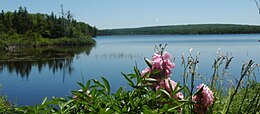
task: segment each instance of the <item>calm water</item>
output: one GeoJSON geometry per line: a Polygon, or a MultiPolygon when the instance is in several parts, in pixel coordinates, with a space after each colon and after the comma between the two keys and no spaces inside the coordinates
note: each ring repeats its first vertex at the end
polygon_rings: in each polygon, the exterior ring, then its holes
{"type": "MultiPolygon", "coordinates": [[[[80,89],[76,82],[85,82],[89,79],[98,79],[102,76],[106,77],[109,81],[113,91],[117,90],[120,86],[124,86],[129,89],[121,73],[121,72],[132,73],[133,65],[134,67],[136,62],[138,67],[141,70],[146,67],[143,59],[144,57],[151,58],[154,51],[154,46],[158,44],[168,44],[167,50],[175,59],[176,67],[173,71],[172,79],[176,81],[181,81],[181,75],[182,71],[181,62],[181,53],[188,55],[190,48],[193,48],[192,54],[197,56],[197,52],[202,53],[199,55],[200,61],[198,71],[205,77],[205,82],[207,83],[212,72],[212,66],[214,58],[217,56],[217,50],[221,47],[221,54],[235,57],[234,58],[229,70],[232,75],[229,78],[233,80],[239,77],[241,66],[243,62],[252,59],[257,63],[260,63],[260,41],[260,34],[243,35],[174,35],[152,36],[104,36],[96,38],[97,45],[93,47],[73,47],[34,49],[28,49],[18,50],[14,52],[1,53],[0,58],[0,84],[2,85],[2,89],[0,93],[8,96],[9,100],[20,105],[32,105],[41,103],[45,96],[52,97],[50,96],[63,97],[70,95],[70,91],[80,89]]],[[[259,72],[257,72],[257,81],[259,81],[259,72]]],[[[197,80],[196,83],[202,82],[201,80],[197,80]]]]}

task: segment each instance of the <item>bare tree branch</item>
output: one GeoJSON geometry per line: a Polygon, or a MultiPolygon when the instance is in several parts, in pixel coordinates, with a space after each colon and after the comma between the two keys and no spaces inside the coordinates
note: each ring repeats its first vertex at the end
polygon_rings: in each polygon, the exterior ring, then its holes
{"type": "Polygon", "coordinates": [[[255,3],[259,11],[259,15],[260,13],[260,5],[258,0],[254,0],[255,3]]]}

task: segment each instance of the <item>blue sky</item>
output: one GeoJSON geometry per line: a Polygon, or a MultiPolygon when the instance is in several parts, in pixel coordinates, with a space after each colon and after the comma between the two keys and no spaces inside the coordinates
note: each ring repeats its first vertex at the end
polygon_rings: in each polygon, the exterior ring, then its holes
{"type": "Polygon", "coordinates": [[[260,25],[260,15],[255,4],[253,0],[0,0],[0,9],[3,9],[5,11],[12,11],[16,10],[20,6],[27,7],[28,12],[37,13],[45,13],[49,14],[53,11],[56,15],[60,15],[60,5],[63,4],[65,11],[71,11],[75,19],[88,23],[100,29],[123,28],[148,26],[169,25],[192,24],[224,23],[225,24],[241,24],[260,25]]]}

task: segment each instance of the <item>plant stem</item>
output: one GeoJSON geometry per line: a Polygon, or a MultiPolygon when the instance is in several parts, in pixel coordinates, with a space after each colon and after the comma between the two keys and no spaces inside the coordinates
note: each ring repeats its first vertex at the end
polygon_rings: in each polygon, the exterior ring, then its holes
{"type": "Polygon", "coordinates": [[[254,62],[251,60],[250,60],[246,67],[247,68],[243,70],[245,71],[241,74],[240,80],[239,78],[238,85],[236,87],[235,92],[231,95],[228,105],[227,109],[225,113],[228,113],[231,103],[238,90],[238,89],[240,86],[240,84],[242,80],[247,74],[249,72],[251,71],[249,71],[254,62]]]}
{"type": "Polygon", "coordinates": [[[248,85],[247,83],[246,90],[242,99],[241,105],[239,107],[238,113],[242,112],[241,111],[242,105],[243,104],[245,99],[247,95],[249,83],[248,85]]]}

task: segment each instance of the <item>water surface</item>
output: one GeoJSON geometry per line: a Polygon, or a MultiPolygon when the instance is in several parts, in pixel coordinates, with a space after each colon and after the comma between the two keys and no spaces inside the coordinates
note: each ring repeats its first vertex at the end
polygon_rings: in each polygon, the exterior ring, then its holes
{"type": "MultiPolygon", "coordinates": [[[[205,84],[209,82],[209,78],[213,71],[211,67],[219,49],[221,54],[234,57],[229,70],[231,74],[229,78],[233,80],[239,77],[240,70],[243,63],[251,59],[260,64],[260,41],[260,34],[244,34],[240,35],[171,35],[139,36],[100,36],[94,39],[98,42],[95,47],[53,47],[38,49],[23,49],[13,52],[9,52],[1,53],[0,58],[0,83],[2,86],[1,94],[7,95],[10,100],[20,105],[32,105],[41,103],[45,96],[52,97],[52,96],[63,97],[70,95],[70,91],[80,89],[76,82],[85,82],[90,79],[102,79],[99,77],[103,76],[108,79],[111,85],[112,91],[118,90],[119,86],[124,86],[129,89],[126,82],[120,72],[133,73],[132,69],[136,64],[140,70],[144,69],[146,66],[143,60],[144,57],[150,58],[154,52],[154,46],[158,44],[168,44],[167,50],[175,59],[176,67],[173,71],[171,78],[176,81],[182,81],[181,75],[182,73],[181,58],[182,52],[187,57],[191,48],[193,49],[192,54],[196,56],[199,51],[200,53],[199,57],[200,59],[198,70],[205,80],[205,84]]],[[[203,80],[200,79],[196,80],[196,84],[203,82],[203,80]]],[[[257,79],[259,82],[259,71],[257,79]]]]}

